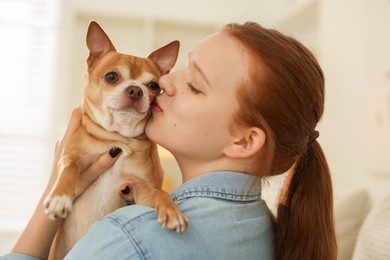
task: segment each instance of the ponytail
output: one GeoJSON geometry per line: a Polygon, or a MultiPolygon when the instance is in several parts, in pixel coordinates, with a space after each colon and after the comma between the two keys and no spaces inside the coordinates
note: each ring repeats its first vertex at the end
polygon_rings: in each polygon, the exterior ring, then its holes
{"type": "Polygon", "coordinates": [[[275,223],[275,259],[278,260],[286,259],[291,260],[332,260],[336,259],[336,247],[333,214],[333,196],[330,172],[323,152],[318,142],[314,141],[313,143],[308,145],[306,152],[301,156],[293,167],[289,175],[285,181],[278,207],[277,215],[275,223]]]}
{"type": "Polygon", "coordinates": [[[266,141],[258,156],[259,168],[257,174],[261,176],[277,175],[289,171],[280,197],[277,214],[275,221],[275,260],[336,260],[336,243],[333,216],[333,201],[331,177],[323,151],[316,139],[318,132],[313,132],[324,111],[325,82],[322,70],[314,56],[308,49],[296,40],[275,30],[265,28],[253,22],[249,22],[242,25],[236,24],[228,24],[223,27],[223,31],[228,33],[244,46],[249,52],[252,57],[248,72],[249,80],[245,81],[236,94],[240,109],[236,114],[233,121],[244,126],[255,126],[260,128],[266,133],[266,141]]]}

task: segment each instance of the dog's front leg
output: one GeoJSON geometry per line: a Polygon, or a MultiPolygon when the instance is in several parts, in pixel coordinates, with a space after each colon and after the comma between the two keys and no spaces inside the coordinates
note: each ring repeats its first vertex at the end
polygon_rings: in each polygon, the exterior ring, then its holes
{"type": "Polygon", "coordinates": [[[67,154],[62,156],[58,164],[58,176],[57,180],[52,189],[50,193],[47,197],[44,203],[46,209],[45,211],[49,218],[53,219],[60,218],[65,218],[72,209],[72,203],[75,197],[75,191],[79,178],[79,174],[82,169],[79,168],[86,168],[84,167],[80,167],[80,158],[73,154],[67,154]]]}
{"type": "Polygon", "coordinates": [[[121,187],[122,192],[122,196],[126,201],[148,206],[154,207],[155,209],[158,221],[163,228],[166,228],[172,231],[182,232],[190,228],[189,222],[186,217],[175,204],[170,196],[167,192],[158,189],[143,179],[134,175],[130,175],[126,178],[128,182],[121,187]]]}

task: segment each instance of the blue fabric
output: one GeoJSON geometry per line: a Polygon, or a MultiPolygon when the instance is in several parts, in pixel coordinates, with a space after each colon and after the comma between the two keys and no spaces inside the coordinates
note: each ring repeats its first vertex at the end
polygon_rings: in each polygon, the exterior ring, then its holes
{"type": "Polygon", "coordinates": [[[153,208],[140,205],[134,205],[123,207],[108,215],[101,221],[93,225],[85,237],[78,242],[65,259],[216,259],[260,259],[265,260],[272,259],[273,254],[272,243],[273,238],[270,215],[265,203],[261,198],[261,179],[241,173],[231,172],[214,172],[193,179],[181,186],[170,195],[190,221],[191,229],[182,233],[177,233],[161,228],[157,221],[155,212],[153,208]]]}
{"type": "Polygon", "coordinates": [[[10,253],[3,256],[0,256],[0,259],[3,260],[41,260],[38,258],[27,255],[16,253],[10,253]]]}

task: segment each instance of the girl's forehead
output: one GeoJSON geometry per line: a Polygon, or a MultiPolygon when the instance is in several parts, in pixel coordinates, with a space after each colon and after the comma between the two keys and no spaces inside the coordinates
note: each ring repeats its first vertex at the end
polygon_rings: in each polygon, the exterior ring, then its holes
{"type": "Polygon", "coordinates": [[[226,42],[228,43],[233,41],[233,38],[228,34],[224,32],[220,31],[218,31],[208,36],[201,41],[195,46],[195,50],[198,49],[210,48],[215,47],[227,47],[227,45],[223,45],[222,43],[226,42]]]}
{"type": "Polygon", "coordinates": [[[194,56],[194,58],[201,58],[208,61],[221,61],[226,65],[237,62],[241,62],[243,66],[248,60],[248,53],[241,43],[233,37],[226,32],[220,31],[209,36],[202,41],[195,47],[191,53],[191,56],[194,56]]]}
{"type": "Polygon", "coordinates": [[[221,81],[230,81],[235,84],[242,82],[242,80],[247,78],[249,62],[249,57],[248,53],[239,42],[227,33],[222,31],[215,33],[206,38],[196,46],[190,54],[189,63],[196,63],[205,73],[211,84],[217,82],[221,83],[221,81]]]}

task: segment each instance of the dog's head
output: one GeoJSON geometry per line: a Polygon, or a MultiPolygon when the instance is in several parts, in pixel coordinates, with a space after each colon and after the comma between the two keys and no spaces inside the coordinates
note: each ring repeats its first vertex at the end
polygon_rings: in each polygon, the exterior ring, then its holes
{"type": "Polygon", "coordinates": [[[109,38],[99,25],[95,22],[91,22],[88,29],[87,38],[87,44],[90,54],[87,60],[88,69],[87,78],[87,83],[84,90],[83,108],[86,114],[99,125],[109,131],[116,132],[128,137],[135,137],[143,133],[146,122],[150,115],[150,106],[154,98],[160,91],[158,80],[161,76],[169,72],[175,64],[178,55],[179,47],[179,41],[174,41],[163,47],[156,50],[144,58],[118,53],[109,38]]]}

